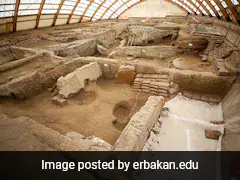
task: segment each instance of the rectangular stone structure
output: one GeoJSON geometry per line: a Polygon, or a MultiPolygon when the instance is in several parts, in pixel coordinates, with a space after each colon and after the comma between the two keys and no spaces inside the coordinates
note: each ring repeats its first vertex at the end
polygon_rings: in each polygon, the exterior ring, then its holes
{"type": "Polygon", "coordinates": [[[141,151],[153,127],[158,120],[162,111],[165,101],[164,102],[164,97],[160,96],[149,96],[148,100],[144,106],[137,113],[133,115],[128,124],[124,129],[123,131],[117,140],[112,149],[114,151],[141,151]]]}
{"type": "Polygon", "coordinates": [[[59,91],[59,95],[64,98],[68,98],[72,95],[80,91],[85,85],[85,80],[91,80],[89,81],[97,80],[102,74],[101,68],[100,67],[97,62],[93,62],[76,69],[76,70],[71,73],[68,74],[64,77],[62,76],[58,79],[56,84],[59,91]]]}

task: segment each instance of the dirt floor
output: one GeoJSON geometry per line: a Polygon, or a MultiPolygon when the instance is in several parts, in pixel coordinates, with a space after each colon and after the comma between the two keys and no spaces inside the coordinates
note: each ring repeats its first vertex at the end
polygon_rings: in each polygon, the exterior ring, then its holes
{"type": "Polygon", "coordinates": [[[47,40],[39,40],[39,41],[31,43],[29,43],[25,45],[23,45],[23,47],[30,48],[43,48],[51,45],[55,45],[59,44],[59,42],[47,40]]]}
{"type": "Polygon", "coordinates": [[[191,53],[185,53],[183,54],[178,56],[177,58],[179,58],[178,64],[177,68],[176,66],[175,68],[183,70],[191,70],[201,72],[212,72],[211,67],[211,63],[207,62],[203,62],[201,61],[201,57],[196,55],[197,54],[191,53]]]}
{"type": "Polygon", "coordinates": [[[138,97],[137,104],[135,99],[138,93],[133,91],[129,85],[124,85],[116,84],[112,81],[100,79],[97,83],[98,86],[95,92],[91,92],[87,93],[81,92],[75,97],[69,100],[67,105],[63,107],[56,106],[51,103],[51,95],[47,91],[36,96],[31,99],[24,101],[20,101],[13,99],[0,99],[0,111],[1,111],[11,118],[22,116],[27,116],[46,126],[55,130],[63,134],[65,134],[70,131],[74,131],[89,136],[94,135],[106,141],[111,144],[115,144],[114,143],[122,131],[111,123],[115,118],[112,112],[114,105],[120,101],[124,100],[128,102],[132,108],[136,102],[136,107],[132,109],[132,113],[138,111],[145,103],[148,97],[148,94],[141,93],[138,97]]]}
{"type": "Polygon", "coordinates": [[[173,58],[165,59],[149,59],[143,58],[123,57],[118,57],[116,58],[125,61],[133,62],[131,61],[137,62],[141,62],[141,64],[152,65],[150,66],[154,65],[155,67],[168,68],[174,68],[182,70],[191,70],[199,72],[212,72],[211,67],[211,63],[207,62],[203,62],[201,61],[201,57],[197,55],[194,53],[183,53],[185,54],[181,54],[173,58]]]}

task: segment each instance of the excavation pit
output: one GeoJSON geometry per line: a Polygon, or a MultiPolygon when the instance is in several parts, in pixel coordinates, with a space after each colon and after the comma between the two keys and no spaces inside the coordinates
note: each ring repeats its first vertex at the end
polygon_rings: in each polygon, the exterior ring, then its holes
{"type": "Polygon", "coordinates": [[[122,131],[128,122],[129,122],[130,118],[131,109],[132,109],[131,105],[126,101],[121,101],[116,104],[115,105],[113,109],[113,115],[117,118],[112,121],[112,123],[117,127],[115,128],[122,129],[122,131]]]}

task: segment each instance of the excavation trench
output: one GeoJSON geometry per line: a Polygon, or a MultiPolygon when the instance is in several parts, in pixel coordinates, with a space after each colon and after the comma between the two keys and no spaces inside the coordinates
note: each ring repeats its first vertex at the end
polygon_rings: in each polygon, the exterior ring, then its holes
{"type": "Polygon", "coordinates": [[[159,150],[239,150],[239,146],[233,143],[239,139],[236,132],[239,132],[238,120],[239,98],[239,81],[236,76],[239,72],[239,46],[233,40],[234,32],[230,29],[227,34],[215,34],[202,27],[197,31],[191,26],[159,22],[145,23],[124,21],[120,23],[96,23],[73,27],[57,27],[53,29],[46,29],[28,37],[28,34],[18,35],[1,40],[0,57],[0,116],[2,120],[0,124],[0,142],[0,149],[7,150],[94,150],[98,151],[105,150],[126,151],[159,150]],[[221,133],[217,140],[206,137],[205,130],[213,130],[221,133]],[[225,121],[226,125],[213,124],[213,122],[225,121]],[[227,130],[223,137],[223,128],[227,130]],[[223,139],[224,147],[220,145],[223,139]],[[182,139],[173,144],[178,138],[182,139]],[[30,47],[24,49],[20,46],[30,47]],[[188,31],[192,31],[191,35],[188,31]]]}

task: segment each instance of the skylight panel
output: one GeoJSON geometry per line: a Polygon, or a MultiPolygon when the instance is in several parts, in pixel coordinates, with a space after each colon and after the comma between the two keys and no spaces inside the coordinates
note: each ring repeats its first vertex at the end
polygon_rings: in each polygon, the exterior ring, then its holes
{"type": "Polygon", "coordinates": [[[223,1],[220,3],[222,4],[224,8],[228,7],[226,3],[223,1]]]}
{"type": "Polygon", "coordinates": [[[231,0],[231,1],[234,5],[238,5],[240,3],[236,0],[231,0]]]}

